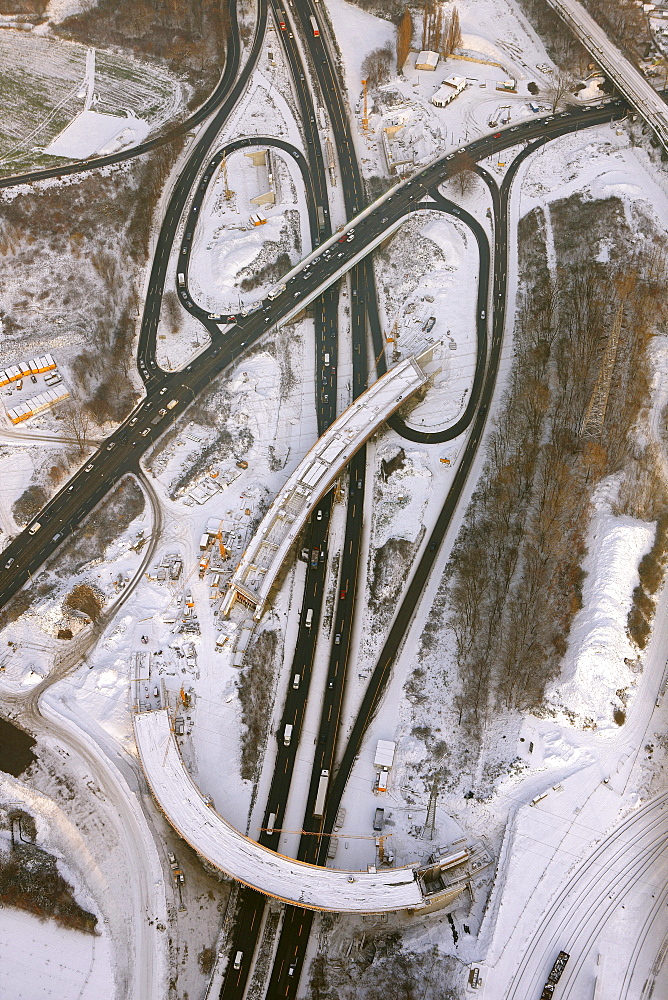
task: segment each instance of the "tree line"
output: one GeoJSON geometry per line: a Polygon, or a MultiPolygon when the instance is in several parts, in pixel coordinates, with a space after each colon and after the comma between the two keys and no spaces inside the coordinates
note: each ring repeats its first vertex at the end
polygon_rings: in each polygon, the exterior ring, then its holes
{"type": "MultiPolygon", "coordinates": [[[[652,309],[651,302],[659,302],[666,276],[664,256],[649,250],[626,258],[613,266],[601,264],[590,255],[551,275],[545,262],[524,262],[527,279],[521,292],[515,326],[514,359],[499,418],[489,438],[484,473],[468,509],[448,567],[450,612],[447,624],[455,640],[460,686],[457,702],[462,723],[476,731],[497,708],[526,710],[542,703],[546,683],[557,674],[574,616],[581,606],[586,532],[593,489],[602,477],[622,467],[628,452],[630,430],[648,393],[646,348],[663,306],[652,309]],[[624,317],[619,346],[610,378],[610,395],[604,421],[594,436],[583,434],[586,413],[597,386],[612,320],[621,303],[624,317]]],[[[541,215],[536,211],[521,221],[519,243],[535,246],[541,234],[541,215]]]]}

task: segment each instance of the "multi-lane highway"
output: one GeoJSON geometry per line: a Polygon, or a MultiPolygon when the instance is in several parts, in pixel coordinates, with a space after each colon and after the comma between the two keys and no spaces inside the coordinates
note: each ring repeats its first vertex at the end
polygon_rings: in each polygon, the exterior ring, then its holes
{"type": "MultiPolygon", "coordinates": [[[[460,216],[474,231],[480,250],[480,278],[477,310],[478,352],[474,388],[464,417],[443,436],[423,434],[396,420],[396,429],[410,440],[441,441],[472,428],[457,476],[399,608],[329,795],[324,820],[312,816],[317,776],[322,768],[333,770],[353,618],[352,612],[360,557],[366,457],[360,452],[350,469],[346,531],[327,678],[304,828],[326,836],[301,838],[299,859],[324,862],[328,839],[354,755],[381,695],[459,498],[484,429],[494,387],[503,333],[506,277],[507,205],[512,169],[494,202],[495,253],[492,298],[488,295],[489,251],[484,228],[439,194],[438,185],[451,173],[454,150],[426,167],[346,225],[345,232],[326,241],[290,274],[283,292],[265,301],[257,312],[221,329],[193,300],[184,281],[180,300],[205,324],[213,343],[182,371],[167,374],[158,368],[155,352],[157,324],[172,250],[182,225],[181,257],[188,259],[199,211],[222,151],[210,154],[222,125],[247,84],[264,36],[266,6],[262,4],[256,35],[246,67],[233,85],[228,78],[225,96],[191,154],[171,196],[156,247],[139,342],[139,367],[148,394],[133,413],[3,554],[5,570],[0,567],[0,603],[5,603],[125,472],[137,468],[140,456],[210,381],[275,324],[314,298],[318,330],[318,420],[321,431],[335,416],[336,296],[323,294],[347,269],[351,271],[353,387],[356,395],[366,386],[369,351],[366,332],[367,312],[373,341],[371,357],[383,358],[373,272],[366,258],[369,248],[416,208],[437,208],[460,216]],[[334,358],[333,370],[325,372],[324,353],[334,358]],[[487,343],[488,313],[492,320],[491,348],[487,343]]],[[[365,201],[347,113],[325,37],[313,38],[308,19],[314,11],[305,0],[294,3],[334,130],[348,216],[360,212],[365,201]]],[[[600,107],[532,120],[475,141],[466,148],[475,160],[532,140],[539,142],[624,114],[621,101],[600,107]]],[[[317,223],[317,206],[327,207],[324,171],[312,102],[297,49],[288,45],[287,51],[300,101],[307,143],[307,159],[283,143],[283,151],[299,163],[309,204],[311,234],[318,238],[330,231],[317,223]]],[[[290,907],[286,914],[268,995],[290,995],[296,989],[312,914],[290,907]]],[[[299,687],[290,687],[282,718],[299,732],[308,693],[317,633],[302,627],[292,671],[302,678],[299,687]]],[[[280,829],[296,753],[294,746],[279,754],[265,813],[276,812],[275,828],[280,829]]],[[[327,499],[310,527],[309,550],[326,551],[331,501],[327,499]]],[[[238,928],[248,939],[259,926],[263,901],[249,897],[247,910],[240,910],[238,928]]],[[[324,562],[319,559],[306,575],[315,614],[323,598],[324,562]]],[[[241,996],[253,948],[245,952],[242,967],[227,977],[223,996],[241,996]]],[[[265,137],[245,137],[226,147],[227,152],[242,145],[282,144],[265,137]]],[[[266,831],[261,840],[275,848],[278,835],[266,831]]]]}

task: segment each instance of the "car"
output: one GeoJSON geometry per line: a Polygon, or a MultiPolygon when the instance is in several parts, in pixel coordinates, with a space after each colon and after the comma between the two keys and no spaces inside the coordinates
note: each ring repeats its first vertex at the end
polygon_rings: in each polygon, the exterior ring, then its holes
{"type": "Polygon", "coordinates": [[[59,532],[54,535],[51,542],[55,543],[59,542],[62,538],[63,537],[62,533],[59,532]]]}
{"type": "Polygon", "coordinates": [[[16,560],[12,557],[6,562],[4,566],[5,570],[7,570],[11,568],[15,561],[16,560]]]}
{"type": "Polygon", "coordinates": [[[334,642],[336,644],[340,644],[341,639],[341,635],[342,634],[338,633],[335,635],[334,642]]]}
{"type": "Polygon", "coordinates": [[[388,217],[384,217],[381,219],[381,223],[384,224],[388,222],[388,217]]]}
{"type": "Polygon", "coordinates": [[[336,255],[340,258],[346,255],[345,254],[343,251],[336,255]]]}
{"type": "Polygon", "coordinates": [[[295,299],[300,297],[301,293],[299,292],[295,292],[293,296],[295,299]]]}
{"type": "Polygon", "coordinates": [[[481,312],[481,319],[483,319],[483,321],[486,317],[486,311],[483,309],[481,312]]]}
{"type": "Polygon", "coordinates": [[[293,977],[297,968],[297,962],[294,962],[289,966],[288,971],[288,976],[293,977]]]}
{"type": "Polygon", "coordinates": [[[133,426],[137,423],[139,418],[135,416],[129,422],[129,426],[133,426]]]}
{"type": "Polygon", "coordinates": [[[88,463],[90,464],[86,466],[84,470],[85,473],[89,473],[93,470],[94,466],[94,464],[92,463],[88,463]]]}
{"type": "Polygon", "coordinates": [[[347,592],[346,589],[342,589],[340,592],[340,600],[344,600],[346,597],[347,592]]]}
{"type": "Polygon", "coordinates": [[[168,387],[164,387],[160,390],[159,395],[163,395],[168,391],[168,387]]]}
{"type": "Polygon", "coordinates": [[[35,375],[31,375],[31,380],[33,383],[37,383],[37,378],[35,375]]]}
{"type": "Polygon", "coordinates": [[[498,133],[494,133],[493,137],[495,138],[499,138],[501,137],[501,133],[499,131],[498,133]]]}
{"type": "Polygon", "coordinates": [[[68,485],[67,491],[69,492],[74,490],[74,485],[70,485],[69,487],[68,485]]]}
{"type": "Polygon", "coordinates": [[[106,447],[106,451],[110,451],[114,449],[116,445],[116,442],[112,441],[106,447]]]}
{"type": "Polygon", "coordinates": [[[347,240],[347,236],[345,235],[339,239],[338,240],[339,243],[342,243],[346,241],[347,240]]]}
{"type": "Polygon", "coordinates": [[[318,510],[317,513],[317,518],[315,518],[319,521],[322,520],[322,510],[318,510]]]}
{"type": "Polygon", "coordinates": [[[352,233],[347,236],[346,241],[349,242],[354,240],[354,233],[353,235],[352,233]]]}
{"type": "Polygon", "coordinates": [[[146,427],[148,428],[144,428],[140,433],[140,436],[145,437],[150,432],[150,428],[146,427]]]}

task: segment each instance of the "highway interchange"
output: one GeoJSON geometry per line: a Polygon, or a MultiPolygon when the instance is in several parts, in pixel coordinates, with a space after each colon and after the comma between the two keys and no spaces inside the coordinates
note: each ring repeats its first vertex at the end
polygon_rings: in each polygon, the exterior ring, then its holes
{"type": "MultiPolygon", "coordinates": [[[[367,210],[345,102],[325,37],[314,38],[307,21],[319,7],[297,0],[290,11],[292,32],[277,32],[285,48],[301,110],[306,140],[304,153],[268,136],[244,136],[219,149],[216,144],[220,130],[248,84],[264,38],[269,7],[261,1],[255,36],[245,65],[239,70],[239,45],[233,16],[228,63],[216,91],[197,120],[212,116],[196,142],[171,193],[156,246],[139,338],[138,366],[147,394],[124,422],[34,519],[40,529],[22,532],[4,552],[4,561],[15,560],[9,569],[0,569],[0,604],[5,605],[124,474],[139,472],[141,457],[208,384],[279,323],[312,301],[316,328],[318,383],[315,387],[319,431],[323,432],[336,416],[332,379],[336,371],[338,294],[336,284],[345,272],[350,279],[353,376],[353,394],[363,391],[376,358],[376,374],[382,374],[385,355],[369,249],[416,209],[440,210],[460,218],[472,231],[478,243],[480,260],[477,312],[477,365],[467,409],[456,424],[435,435],[410,428],[397,416],[390,424],[409,441],[448,441],[469,429],[459,468],[430,537],[426,539],[390,629],[347,744],[341,747],[338,725],[345,688],[361,547],[366,458],[363,448],[350,463],[341,579],[334,610],[333,642],[304,824],[309,835],[301,838],[298,858],[323,865],[347,778],[428,578],[464,486],[483,435],[494,389],[504,334],[508,237],[508,203],[512,181],[523,159],[548,140],[626,115],[623,101],[533,119],[480,138],[464,147],[476,162],[506,149],[520,148],[500,188],[483,169],[480,173],[490,189],[493,206],[493,251],[482,226],[437,190],[452,171],[455,149],[413,174],[367,210]],[[200,208],[222,155],[247,145],[272,146],[295,158],[303,177],[315,250],[291,273],[284,290],[255,313],[226,324],[211,319],[169,269],[174,247],[187,264],[200,208]],[[180,372],[164,372],[156,362],[156,335],[163,293],[168,280],[174,283],[183,304],[208,330],[212,344],[180,372]],[[326,172],[309,81],[319,87],[331,121],[348,219],[343,243],[339,232],[330,238],[329,214],[321,226],[316,207],[327,206],[326,172]],[[322,767],[334,774],[323,819],[312,817],[317,784],[322,767]],[[307,65],[293,36],[300,33],[311,55],[307,65]],[[333,358],[329,371],[322,360],[326,352],[333,358]]],[[[265,828],[271,812],[276,814],[275,827],[280,829],[290,787],[300,728],[306,707],[317,632],[301,623],[291,672],[302,676],[299,689],[289,688],[281,723],[296,727],[292,747],[280,746],[265,810],[265,828]]],[[[295,907],[286,907],[267,997],[292,996],[296,993],[313,914],[295,907]]],[[[259,893],[242,889],[229,950],[244,953],[240,969],[229,967],[220,997],[242,997],[266,901],[259,893]]],[[[321,504],[306,536],[305,547],[326,553],[332,500],[331,493],[321,504]]],[[[326,560],[308,566],[305,587],[317,626],[324,595],[326,560]]],[[[42,170],[26,177],[5,179],[3,187],[55,174],[42,170]]],[[[264,830],[260,842],[276,850],[280,835],[264,830]]],[[[99,161],[56,171],[60,175],[104,165],[99,161]]],[[[104,160],[114,163],[128,153],[104,160]]]]}

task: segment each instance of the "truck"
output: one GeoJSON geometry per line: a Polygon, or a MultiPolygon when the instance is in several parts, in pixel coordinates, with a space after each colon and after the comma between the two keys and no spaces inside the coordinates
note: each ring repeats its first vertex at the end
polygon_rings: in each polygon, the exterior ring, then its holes
{"type": "Polygon", "coordinates": [[[318,24],[315,17],[311,15],[310,22],[312,29],[314,37],[319,37],[320,33],[318,24]]]}
{"type": "Polygon", "coordinates": [[[325,229],[325,221],[324,210],[323,206],[319,205],[317,207],[317,212],[318,226],[321,231],[325,229]]]}
{"type": "Polygon", "coordinates": [[[373,827],[374,831],[378,832],[382,831],[384,824],[384,808],[376,808],[373,823],[373,827]]]}
{"type": "Polygon", "coordinates": [[[305,627],[310,628],[312,623],[313,615],[313,609],[308,609],[306,614],[305,627]]]}
{"type": "Polygon", "coordinates": [[[566,965],[570,957],[568,953],[560,951],[544,986],[542,991],[540,1000],[552,1000],[555,989],[560,979],[566,965]]]}
{"type": "Polygon", "coordinates": [[[324,805],[328,787],[329,777],[329,769],[322,769],[319,780],[313,814],[316,817],[322,817],[324,810],[324,805]]]}
{"type": "Polygon", "coordinates": [[[285,746],[289,746],[291,741],[293,730],[293,724],[286,724],[285,726],[283,740],[285,746]]]}
{"type": "Polygon", "coordinates": [[[185,273],[183,272],[179,272],[177,276],[178,285],[181,286],[185,286],[185,273]]]}
{"type": "Polygon", "coordinates": [[[310,562],[311,568],[317,568],[319,560],[320,551],[318,547],[314,547],[311,552],[311,560],[310,562]]]}
{"type": "Polygon", "coordinates": [[[279,284],[274,288],[269,291],[268,295],[268,299],[273,300],[275,299],[286,290],[286,284],[279,284]]]}

